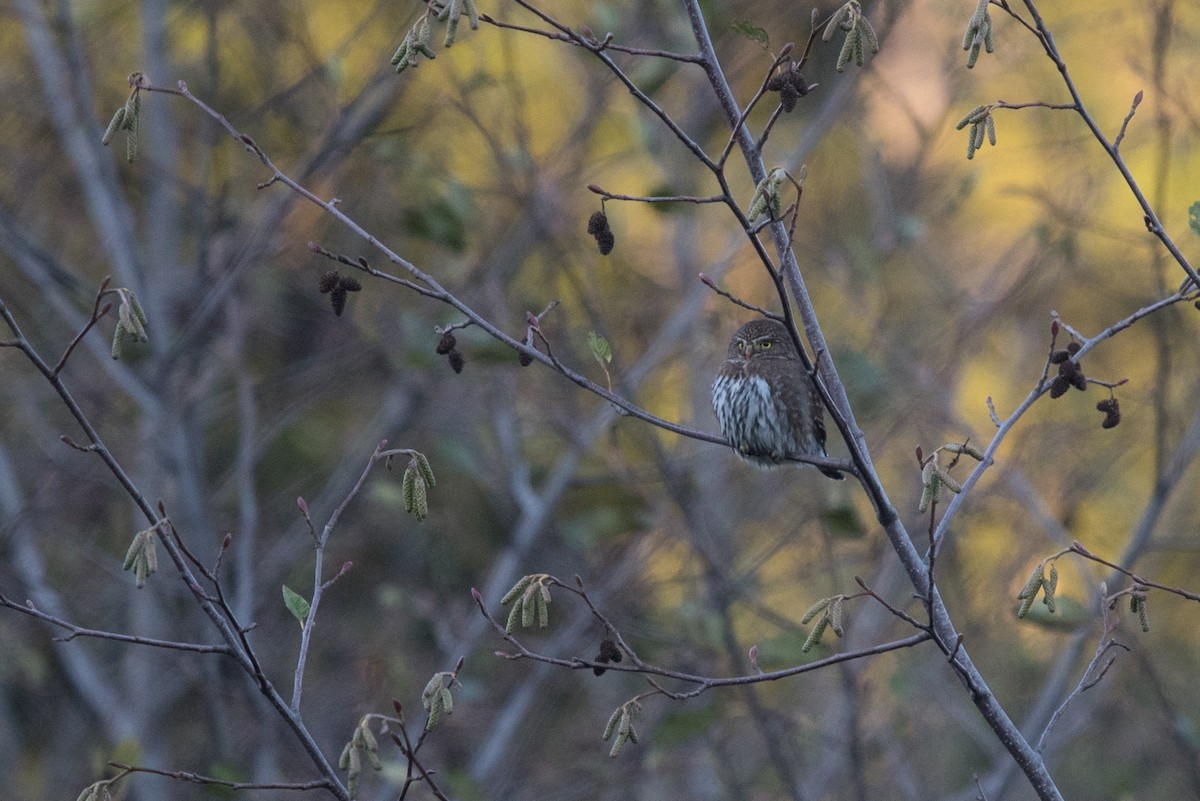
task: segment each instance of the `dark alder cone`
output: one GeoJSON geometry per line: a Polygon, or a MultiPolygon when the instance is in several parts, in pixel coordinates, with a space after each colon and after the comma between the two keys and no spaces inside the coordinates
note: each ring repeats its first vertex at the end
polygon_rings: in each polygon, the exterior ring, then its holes
{"type": "Polygon", "coordinates": [[[785,113],[789,113],[793,111],[801,95],[801,93],[790,83],[783,85],[780,91],[780,103],[782,108],[785,113]]]}
{"type": "Polygon", "coordinates": [[[1069,380],[1060,374],[1052,382],[1049,394],[1052,399],[1059,398],[1068,391],[1071,385],[1069,380]]]}
{"type": "Polygon", "coordinates": [[[597,211],[590,216],[587,228],[589,234],[596,240],[601,255],[608,255],[613,249],[615,242],[615,238],[608,221],[606,215],[603,211],[597,211]]]}
{"type": "Polygon", "coordinates": [[[1070,359],[1071,355],[1067,350],[1057,350],[1052,353],[1049,360],[1051,364],[1059,365],[1070,359]]]}
{"type": "Polygon", "coordinates": [[[797,62],[790,62],[787,67],[771,78],[766,85],[766,90],[780,92],[780,104],[785,114],[793,111],[799,98],[805,96],[809,89],[807,82],[799,71],[797,62]]]}
{"type": "Polygon", "coordinates": [[[623,654],[613,641],[609,639],[604,639],[600,645],[600,656],[604,661],[608,661],[616,663],[620,663],[623,658],[623,654]]]}
{"type": "MultiPolygon", "coordinates": [[[[1070,360],[1080,349],[1079,343],[1071,343],[1065,351],[1059,351],[1051,356],[1052,363],[1058,354],[1066,354],[1065,358],[1058,362],[1058,376],[1055,381],[1055,387],[1064,381],[1068,387],[1074,387],[1081,391],[1086,391],[1087,387],[1086,377],[1083,373],[1079,364],[1070,360]]],[[[1065,387],[1059,394],[1054,394],[1054,387],[1052,386],[1051,397],[1058,397],[1066,391],[1065,387]]]]}
{"type": "Polygon", "coordinates": [[[453,348],[448,355],[448,360],[455,373],[461,373],[465,364],[465,358],[459,350],[453,348]]]}
{"type": "MultiPolygon", "coordinates": [[[[622,661],[623,657],[622,653],[612,640],[606,639],[601,642],[599,653],[594,660],[601,663],[618,663],[622,661]]],[[[605,674],[606,668],[595,666],[593,668],[594,675],[599,676],[605,674]]]]}
{"type": "Polygon", "coordinates": [[[1119,404],[1118,400],[1115,397],[1099,401],[1096,406],[1097,410],[1105,413],[1105,419],[1102,423],[1102,428],[1109,429],[1116,427],[1120,422],[1121,418],[1119,404]]]}
{"type": "Polygon", "coordinates": [[[356,292],[361,290],[361,283],[353,277],[343,277],[336,271],[327,271],[320,277],[319,286],[320,292],[330,294],[332,307],[336,315],[340,316],[344,310],[348,292],[356,292]]]}
{"type": "Polygon", "coordinates": [[[615,244],[615,238],[612,230],[607,230],[600,233],[596,238],[599,251],[601,255],[607,255],[612,251],[615,244]]]}
{"type": "Polygon", "coordinates": [[[596,211],[589,218],[587,228],[588,234],[595,237],[602,231],[608,229],[609,225],[605,213],[601,211],[596,211]]]}
{"type": "Polygon", "coordinates": [[[336,316],[340,316],[343,312],[345,307],[347,295],[347,290],[339,285],[330,290],[331,304],[336,316]]]}
{"type": "Polygon", "coordinates": [[[528,367],[534,361],[533,357],[524,352],[518,352],[518,358],[519,364],[523,367],[528,367]]]}
{"type": "Polygon", "coordinates": [[[440,337],[436,347],[436,353],[439,355],[446,355],[456,348],[456,339],[450,331],[445,331],[440,337]]]}
{"type": "Polygon", "coordinates": [[[321,275],[319,282],[319,287],[322,294],[328,293],[334,290],[338,285],[340,281],[340,274],[336,271],[327,271],[321,275]]]}

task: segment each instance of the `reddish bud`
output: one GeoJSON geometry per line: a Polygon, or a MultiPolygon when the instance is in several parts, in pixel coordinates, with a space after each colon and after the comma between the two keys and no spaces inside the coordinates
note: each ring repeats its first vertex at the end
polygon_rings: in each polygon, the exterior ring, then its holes
{"type": "Polygon", "coordinates": [[[305,500],[302,496],[297,496],[296,503],[299,509],[305,517],[309,517],[309,512],[307,504],[305,500]]]}

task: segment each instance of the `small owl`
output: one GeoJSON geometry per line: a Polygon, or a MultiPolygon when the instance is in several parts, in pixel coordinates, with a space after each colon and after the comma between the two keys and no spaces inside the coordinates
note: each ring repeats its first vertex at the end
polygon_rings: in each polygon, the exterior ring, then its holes
{"type": "MultiPolygon", "coordinates": [[[[789,455],[825,456],[826,434],[822,402],[785,326],[776,321],[764,318],[750,321],[741,326],[731,340],[727,356],[712,387],[713,407],[721,429],[739,456],[759,467],[770,468],[786,463],[789,455]]],[[[818,468],[827,476],[838,479],[845,478],[840,472],[829,468],[818,468]]]]}

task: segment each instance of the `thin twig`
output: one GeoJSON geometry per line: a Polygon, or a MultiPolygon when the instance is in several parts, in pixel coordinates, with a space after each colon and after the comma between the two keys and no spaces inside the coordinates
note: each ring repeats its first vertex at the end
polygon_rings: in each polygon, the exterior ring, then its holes
{"type": "Polygon", "coordinates": [[[192,643],[157,639],[83,627],[37,609],[30,600],[21,605],[0,593],[0,607],[5,607],[41,620],[70,632],[67,636],[54,638],[60,642],[70,641],[76,637],[89,637],[151,647],[200,653],[209,653],[227,655],[233,655],[232,649],[228,645],[192,643]]]}
{"type": "Polygon", "coordinates": [[[748,302],[717,286],[715,282],[705,273],[700,273],[698,277],[703,284],[719,295],[726,298],[736,305],[758,313],[763,317],[781,322],[785,319],[782,315],[772,312],[760,306],[748,302]]]}
{"type": "Polygon", "coordinates": [[[1119,151],[1120,146],[1126,134],[1128,127],[1134,116],[1138,107],[1142,101],[1143,97],[1143,93],[1140,89],[1135,95],[1133,99],[1129,110],[1122,122],[1118,133],[1113,142],[1112,146],[1114,151],[1119,151]]]}
{"type": "Polygon", "coordinates": [[[374,464],[381,458],[385,458],[384,450],[388,441],[380,440],[356,482],[332,513],[314,547],[314,572],[312,597],[309,601],[309,608],[302,625],[301,641],[296,665],[293,676],[293,692],[290,705],[293,712],[298,714],[301,702],[305,669],[313,631],[323,591],[348,570],[345,564],[339,573],[330,580],[325,581],[323,564],[325,549],[331,534],[344,510],[361,489],[374,464]]]}
{"type": "Polygon", "coordinates": [[[131,773],[145,773],[198,784],[223,787],[233,790],[286,790],[290,791],[331,790],[331,784],[326,780],[317,780],[306,782],[236,782],[184,771],[171,771],[131,765],[110,761],[107,765],[131,773]]]}
{"type": "MultiPolygon", "coordinates": [[[[732,677],[711,677],[692,674],[647,664],[624,665],[610,662],[602,663],[577,657],[567,659],[543,655],[529,649],[514,636],[505,630],[505,626],[495,619],[486,608],[481,594],[473,589],[472,594],[482,614],[503,639],[517,649],[515,653],[497,652],[497,655],[510,659],[525,659],[572,669],[589,669],[602,668],[609,671],[635,673],[672,679],[699,686],[690,691],[670,696],[677,699],[691,698],[715,687],[737,686],[784,679],[836,664],[901,649],[913,647],[931,639],[931,635],[925,631],[900,639],[857,650],[832,655],[823,659],[779,670],[732,677]]],[[[559,586],[567,586],[558,581],[559,586]]]]}
{"type": "Polygon", "coordinates": [[[1035,750],[1040,753],[1044,750],[1051,732],[1069,705],[1079,696],[1100,682],[1115,660],[1112,656],[1101,668],[1100,661],[1109,650],[1116,648],[1129,649],[1112,638],[1112,633],[1116,627],[1116,621],[1111,619],[1109,615],[1110,600],[1102,590],[1099,600],[1101,610],[1102,630],[1094,655],[1085,669],[1076,686],[1055,710],[1040,734],[1035,750]]]}
{"type": "Polygon", "coordinates": [[[1168,586],[1145,578],[1119,565],[1094,554],[1077,541],[1074,541],[1069,550],[1088,559],[1109,567],[1127,576],[1137,583],[1165,591],[1188,600],[1200,602],[1200,594],[1177,587],[1168,586]]]}
{"type": "Polygon", "coordinates": [[[654,57],[687,63],[699,63],[700,57],[695,54],[686,54],[656,49],[634,47],[616,44],[608,39],[611,34],[602,42],[593,39],[584,41],[579,37],[556,31],[549,31],[499,20],[484,13],[480,13],[479,20],[498,28],[536,35],[580,47],[588,48],[599,45],[606,50],[612,50],[632,55],[654,57]]]}
{"type": "Polygon", "coordinates": [[[110,302],[101,307],[101,301],[107,293],[107,288],[112,276],[106,276],[101,282],[95,298],[92,311],[89,320],[68,345],[59,360],[52,369],[52,375],[58,375],[62,370],[75,349],[94,325],[112,309],[112,303],[110,302]]]}
{"type": "Polygon", "coordinates": [[[1059,53],[1052,34],[1042,18],[1034,0],[1023,0],[1026,9],[1030,12],[1038,37],[1046,54],[1055,64],[1080,116],[1096,140],[1110,157],[1143,211],[1147,229],[1160,240],[1197,289],[1200,289],[1200,276],[1162,225],[1154,209],[1116,147],[1109,142],[1084,104],[1066,63],[1059,53]]]}
{"type": "Polygon", "coordinates": [[[601,196],[607,200],[615,200],[648,203],[670,203],[674,202],[698,204],[720,203],[725,202],[725,197],[720,195],[712,196],[687,196],[683,195],[663,196],[641,196],[622,194],[611,192],[595,184],[589,184],[587,187],[589,191],[601,196]]]}

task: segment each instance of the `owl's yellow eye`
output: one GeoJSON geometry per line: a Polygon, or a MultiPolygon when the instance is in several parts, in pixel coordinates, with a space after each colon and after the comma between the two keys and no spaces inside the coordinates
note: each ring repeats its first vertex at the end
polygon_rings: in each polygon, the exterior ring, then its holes
{"type": "Polygon", "coordinates": [[[763,340],[759,343],[759,347],[763,350],[766,350],[771,348],[773,344],[772,340],[766,339],[768,340],[763,340]]]}

